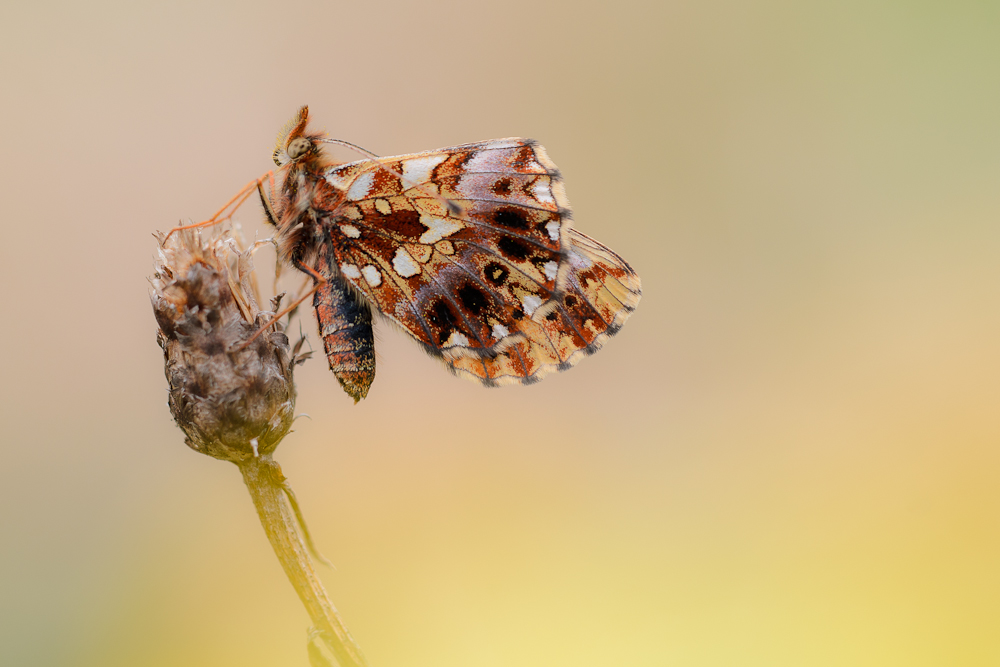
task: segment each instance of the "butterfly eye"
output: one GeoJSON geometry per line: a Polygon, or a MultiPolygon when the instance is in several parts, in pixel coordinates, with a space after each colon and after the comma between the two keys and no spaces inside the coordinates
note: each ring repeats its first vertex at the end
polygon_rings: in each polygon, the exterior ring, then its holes
{"type": "Polygon", "coordinates": [[[299,137],[290,142],[286,151],[290,159],[295,160],[297,159],[309,151],[312,147],[311,143],[307,138],[299,137]]]}

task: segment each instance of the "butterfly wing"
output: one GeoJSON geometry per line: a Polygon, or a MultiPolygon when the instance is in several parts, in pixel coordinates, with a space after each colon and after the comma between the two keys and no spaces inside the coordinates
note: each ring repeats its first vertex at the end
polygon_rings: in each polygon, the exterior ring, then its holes
{"type": "Polygon", "coordinates": [[[570,228],[570,213],[559,172],[540,145],[528,140],[512,138],[463,145],[429,152],[340,165],[326,171],[326,182],[344,195],[329,233],[340,273],[376,309],[401,326],[435,356],[442,357],[453,371],[488,385],[535,382],[550,371],[565,369],[599,348],[633,311],[641,294],[639,280],[628,264],[606,247],[570,228]]]}

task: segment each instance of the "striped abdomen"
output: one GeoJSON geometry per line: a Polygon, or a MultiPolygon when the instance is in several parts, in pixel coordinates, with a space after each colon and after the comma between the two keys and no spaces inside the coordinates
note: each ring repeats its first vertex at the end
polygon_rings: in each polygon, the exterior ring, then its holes
{"type": "Polygon", "coordinates": [[[320,332],[330,367],[345,391],[357,401],[365,397],[375,376],[375,358],[371,311],[368,305],[360,301],[352,292],[342,277],[328,277],[327,282],[319,286],[314,296],[314,305],[317,314],[320,332]]]}

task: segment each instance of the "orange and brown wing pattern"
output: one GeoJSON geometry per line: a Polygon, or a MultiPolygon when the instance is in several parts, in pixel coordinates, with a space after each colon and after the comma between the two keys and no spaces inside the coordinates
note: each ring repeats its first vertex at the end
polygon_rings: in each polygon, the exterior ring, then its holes
{"type": "Polygon", "coordinates": [[[328,225],[329,241],[340,273],[373,307],[397,323],[457,373],[491,385],[534,382],[553,370],[563,370],[597,349],[618,330],[639,301],[639,278],[621,258],[599,243],[571,229],[568,204],[558,170],[538,144],[522,139],[502,139],[383,159],[329,167],[323,177],[339,201],[328,225]]]}
{"type": "Polygon", "coordinates": [[[475,360],[468,357],[449,359],[453,371],[492,385],[534,382],[554,371],[567,369],[602,347],[606,340],[618,332],[624,322],[635,309],[641,295],[640,279],[627,263],[607,247],[569,228],[565,260],[560,265],[557,288],[551,300],[542,304],[531,317],[519,322],[514,344],[502,350],[494,357],[475,360]]]}

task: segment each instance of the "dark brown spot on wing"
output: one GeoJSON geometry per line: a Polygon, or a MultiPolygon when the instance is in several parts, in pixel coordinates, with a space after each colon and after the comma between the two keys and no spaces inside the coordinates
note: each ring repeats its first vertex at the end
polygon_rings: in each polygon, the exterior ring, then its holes
{"type": "Polygon", "coordinates": [[[509,270],[504,266],[496,262],[491,262],[484,267],[483,272],[487,281],[498,287],[503,286],[509,275],[509,270]]]}
{"type": "Polygon", "coordinates": [[[524,242],[511,236],[505,236],[498,239],[497,246],[500,251],[509,258],[513,260],[522,262],[526,260],[531,253],[531,248],[524,242]]]}
{"type": "Polygon", "coordinates": [[[496,225],[513,230],[530,230],[530,224],[523,210],[512,207],[503,207],[497,209],[493,214],[493,221],[496,225]]]}
{"type": "Polygon", "coordinates": [[[493,185],[492,190],[495,195],[506,197],[511,193],[512,185],[512,179],[508,177],[500,179],[493,185]]]}
{"type": "Polygon", "coordinates": [[[437,334],[439,345],[444,343],[449,337],[452,331],[457,328],[458,318],[452,310],[449,304],[443,300],[437,300],[427,313],[427,320],[437,334]]]}
{"type": "Polygon", "coordinates": [[[401,210],[392,212],[387,215],[382,215],[372,218],[366,219],[367,223],[375,225],[387,231],[393,232],[401,236],[411,238],[417,238],[426,231],[426,227],[419,222],[420,215],[417,211],[411,210],[401,210]]]}
{"type": "Polygon", "coordinates": [[[489,304],[489,297],[473,284],[468,283],[459,288],[457,294],[465,308],[475,315],[479,315],[489,304]]]}
{"type": "Polygon", "coordinates": [[[530,145],[525,145],[518,150],[516,156],[511,160],[510,165],[514,170],[527,168],[530,163],[534,161],[534,152],[530,145]]]}

